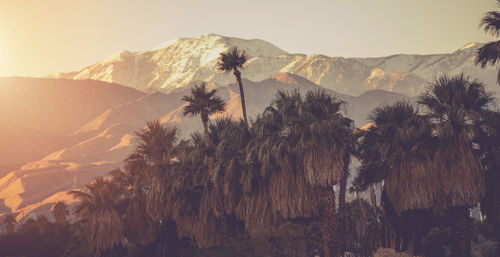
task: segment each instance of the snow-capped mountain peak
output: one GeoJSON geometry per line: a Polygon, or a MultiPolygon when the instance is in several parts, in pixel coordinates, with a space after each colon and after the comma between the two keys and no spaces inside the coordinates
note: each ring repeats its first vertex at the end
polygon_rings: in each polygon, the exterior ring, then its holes
{"type": "MultiPolygon", "coordinates": [[[[402,54],[376,58],[348,58],[319,55],[290,54],[268,42],[258,39],[244,39],[213,34],[209,34],[193,38],[180,38],[168,41],[150,50],[138,52],[121,51],[93,65],[74,73],[62,74],[66,77],[74,75],[73,79],[92,79],[118,83],[146,92],[154,91],[169,92],[177,88],[189,85],[193,82],[205,80],[221,85],[234,82],[233,74],[222,74],[215,71],[219,54],[232,46],[236,46],[245,51],[250,58],[245,70],[242,74],[243,78],[256,82],[269,78],[281,72],[285,72],[301,76],[322,86],[344,94],[359,95],[370,89],[381,89],[401,93],[412,96],[420,93],[424,90],[427,83],[446,73],[451,75],[463,72],[495,86],[496,77],[494,69],[490,68],[483,70],[476,66],[473,61],[476,49],[483,44],[473,42],[449,54],[419,55],[402,54]]],[[[493,86],[492,91],[500,91],[497,87],[493,86]]]]}

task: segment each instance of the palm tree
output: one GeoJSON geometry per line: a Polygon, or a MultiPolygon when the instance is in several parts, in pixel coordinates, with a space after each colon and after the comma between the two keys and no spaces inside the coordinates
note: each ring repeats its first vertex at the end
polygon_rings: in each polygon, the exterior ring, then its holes
{"type": "Polygon", "coordinates": [[[200,115],[203,124],[204,130],[205,146],[206,144],[207,150],[211,148],[208,129],[209,117],[211,115],[225,110],[225,103],[222,98],[216,95],[217,90],[215,89],[208,91],[207,88],[206,82],[202,82],[194,86],[190,91],[190,95],[183,96],[182,100],[188,103],[184,108],[183,116],[191,115],[190,116],[200,115]]]}
{"type": "MultiPolygon", "coordinates": [[[[191,90],[191,94],[182,98],[185,101],[189,104],[185,106],[183,114],[192,116],[200,114],[204,129],[205,147],[211,151],[211,145],[209,137],[209,132],[208,128],[209,116],[216,113],[225,111],[225,103],[221,98],[216,95],[217,90],[213,89],[207,92],[206,83],[203,82],[199,85],[195,85],[191,90]]],[[[229,233],[227,221],[225,213],[222,191],[215,181],[215,178],[213,174],[213,157],[210,153],[208,158],[209,162],[209,177],[213,183],[213,190],[212,194],[216,214],[221,219],[222,231],[225,237],[229,233]]]]}
{"type": "Polygon", "coordinates": [[[240,50],[235,46],[221,53],[219,57],[217,66],[217,70],[221,72],[230,72],[232,71],[238,83],[240,92],[241,101],[243,118],[246,124],[248,124],[247,117],[244,92],[242,81],[241,78],[241,74],[240,70],[244,68],[244,66],[249,59],[245,52],[240,50]]]}
{"type": "MultiPolygon", "coordinates": [[[[482,126],[483,129],[478,137],[477,141],[481,147],[483,165],[485,166],[486,180],[486,189],[485,196],[480,203],[481,211],[485,214],[487,222],[493,227],[497,241],[500,241],[500,112],[489,112],[486,116],[482,126]]],[[[500,254],[500,248],[497,248],[497,255],[500,254]]]]}
{"type": "MultiPolygon", "coordinates": [[[[488,65],[495,66],[500,59],[500,41],[492,41],[479,48],[477,51],[475,62],[477,64],[484,68],[488,65]]],[[[480,25],[484,30],[487,33],[498,37],[500,34],[500,12],[496,11],[491,11],[486,13],[481,21],[480,25]]],[[[497,77],[497,81],[500,85],[500,69],[497,77]]],[[[497,1],[500,6],[500,0],[497,0],[497,1]]]]}
{"type": "Polygon", "coordinates": [[[361,213],[360,214],[360,218],[356,224],[356,233],[358,241],[362,241],[360,240],[364,237],[366,230],[366,225],[367,219],[366,210],[363,205],[363,200],[360,195],[360,193],[364,191],[362,186],[359,181],[360,180],[355,180],[352,184],[349,190],[350,192],[355,194],[359,207],[361,213]]]}
{"type": "MultiPolygon", "coordinates": [[[[362,162],[358,176],[356,180],[363,188],[384,181],[384,192],[389,202],[399,216],[410,210],[430,208],[423,204],[433,198],[426,193],[430,190],[426,187],[435,186],[428,183],[433,183],[435,174],[428,164],[432,158],[432,129],[427,117],[419,115],[417,110],[411,104],[404,102],[398,102],[392,105],[379,107],[369,116],[374,125],[362,134],[358,155],[362,162]]],[[[415,228],[407,234],[406,240],[412,245],[414,240],[411,235],[415,234],[415,228]]],[[[374,210],[375,218],[377,218],[376,203],[371,203],[374,210]]],[[[382,228],[377,221],[377,229],[382,228]]],[[[410,247],[410,251],[415,250],[410,247]]]]}
{"type": "Polygon", "coordinates": [[[67,216],[69,215],[69,211],[65,202],[63,201],[57,201],[53,206],[51,211],[55,219],[55,222],[59,224],[66,224],[67,222],[67,216]]]}
{"type": "Polygon", "coordinates": [[[170,253],[175,255],[178,246],[177,229],[177,225],[173,218],[173,203],[171,189],[169,182],[179,164],[177,160],[178,154],[178,142],[179,130],[175,127],[170,127],[162,126],[157,120],[152,122],[148,122],[145,128],[136,134],[139,139],[139,143],[134,152],[127,158],[126,163],[129,167],[129,172],[136,182],[127,187],[133,196],[130,200],[127,211],[128,217],[127,222],[140,228],[132,240],[141,244],[146,244],[154,240],[158,243],[158,256],[165,256],[166,252],[166,247],[171,246],[170,253]],[[143,210],[143,207],[148,215],[141,213],[137,215],[132,215],[138,210],[143,210]]]}
{"type": "Polygon", "coordinates": [[[197,132],[192,134],[190,139],[179,143],[179,149],[178,154],[179,162],[179,166],[172,175],[169,180],[168,185],[171,189],[172,201],[172,215],[178,224],[181,231],[188,231],[196,240],[197,247],[211,247],[220,245],[223,241],[228,232],[226,221],[220,206],[216,206],[215,201],[213,178],[209,178],[207,156],[207,150],[203,134],[197,132]]]}
{"type": "MultiPolygon", "coordinates": [[[[359,175],[369,183],[384,180],[384,194],[390,206],[385,208],[387,213],[393,212],[400,217],[416,217],[414,211],[448,211],[455,221],[454,230],[458,237],[455,241],[460,242],[460,246],[456,250],[457,254],[469,255],[468,222],[467,209],[477,204],[484,194],[484,171],[473,145],[474,138],[478,135],[478,123],[484,119],[484,114],[493,100],[490,93],[486,92],[480,82],[470,82],[462,75],[453,78],[443,77],[430,85],[427,93],[419,97],[418,103],[427,110],[428,115],[422,116],[410,104],[402,103],[377,108],[370,116],[375,125],[369,131],[365,139],[372,143],[372,149],[366,144],[361,143],[363,164],[359,175]]],[[[409,241],[411,250],[417,231],[422,232],[423,227],[412,224],[409,241]]]]}
{"type": "Polygon", "coordinates": [[[175,160],[177,153],[177,145],[179,130],[175,127],[164,127],[157,120],[152,122],[148,122],[144,129],[136,134],[139,139],[139,143],[134,153],[129,156],[127,160],[129,162],[139,164],[143,166],[141,170],[150,174],[152,178],[151,184],[147,194],[146,209],[148,214],[157,221],[169,217],[169,208],[167,208],[167,201],[165,191],[165,180],[177,164],[175,160]]]}
{"type": "Polygon", "coordinates": [[[13,234],[15,230],[15,225],[17,222],[14,216],[10,214],[7,215],[6,214],[2,222],[6,227],[8,234],[13,234]]]}
{"type": "Polygon", "coordinates": [[[76,207],[75,212],[86,225],[86,231],[90,242],[94,248],[96,256],[100,256],[103,251],[124,245],[126,241],[123,232],[123,222],[119,213],[120,197],[120,190],[114,183],[102,177],[98,177],[94,180],[86,185],[86,191],[73,190],[68,193],[81,200],[76,207]]]}
{"type": "Polygon", "coordinates": [[[470,81],[463,74],[450,78],[445,76],[430,85],[427,93],[419,97],[418,102],[427,109],[430,117],[434,122],[438,145],[435,158],[436,162],[435,168],[440,176],[436,180],[439,190],[433,194],[434,201],[425,203],[436,209],[449,209],[452,216],[455,220],[455,224],[452,228],[457,236],[458,244],[457,252],[465,256],[470,255],[470,221],[468,215],[468,209],[477,205],[485,194],[485,171],[473,143],[480,133],[479,124],[485,119],[485,115],[489,113],[489,109],[494,102],[493,93],[485,91],[485,86],[477,81],[470,81]]]}
{"type": "Polygon", "coordinates": [[[249,150],[247,160],[257,171],[250,170],[249,175],[257,177],[254,181],[253,186],[260,184],[264,189],[253,189],[259,194],[247,200],[252,207],[253,211],[264,215],[261,219],[278,222],[282,219],[291,219],[299,217],[312,217],[321,215],[323,223],[322,229],[325,240],[325,253],[329,256],[335,255],[342,250],[342,244],[335,239],[335,195],[332,186],[345,178],[349,160],[346,156],[350,153],[350,148],[353,129],[352,121],[344,117],[339,113],[342,102],[335,99],[323,91],[307,92],[304,97],[297,91],[290,93],[279,91],[272,103],[266,110],[262,116],[258,117],[252,128],[256,136],[249,144],[249,150]],[[254,202],[259,202],[259,206],[255,206],[254,202]],[[267,197],[271,202],[264,202],[267,197]]]}
{"type": "Polygon", "coordinates": [[[147,193],[150,189],[153,175],[150,168],[143,162],[131,156],[125,161],[124,170],[116,169],[111,172],[112,177],[111,182],[117,185],[123,193],[123,202],[121,212],[124,216],[124,233],[127,241],[136,245],[148,245],[154,241],[157,235],[156,224],[153,218],[147,214],[146,208],[147,202],[147,193]]]}
{"type": "Polygon", "coordinates": [[[252,135],[243,121],[235,121],[230,118],[217,119],[210,127],[211,135],[214,146],[215,152],[214,175],[219,187],[223,190],[225,197],[224,203],[226,212],[230,215],[234,214],[243,193],[250,191],[249,186],[253,182],[246,180],[250,178],[245,177],[248,167],[246,161],[246,147],[251,139],[252,135]]]}
{"type": "MultiPolygon", "coordinates": [[[[361,160],[361,165],[358,170],[358,174],[354,181],[357,189],[362,191],[369,190],[370,199],[373,216],[375,217],[375,224],[378,230],[381,226],[379,221],[379,217],[375,187],[375,184],[382,182],[386,178],[389,168],[387,163],[388,149],[388,139],[383,139],[382,134],[378,132],[378,127],[372,122],[370,126],[364,130],[360,131],[357,135],[359,139],[358,148],[356,152],[357,157],[361,160]]],[[[376,247],[380,246],[380,243],[377,238],[377,242],[374,243],[376,247]]],[[[371,119],[374,120],[376,119],[372,113],[371,119]]]]}

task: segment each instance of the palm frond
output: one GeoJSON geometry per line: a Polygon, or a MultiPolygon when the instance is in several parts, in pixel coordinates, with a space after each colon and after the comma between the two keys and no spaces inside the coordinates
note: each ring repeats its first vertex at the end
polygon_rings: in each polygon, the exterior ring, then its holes
{"type": "Polygon", "coordinates": [[[480,23],[480,27],[482,27],[485,32],[490,34],[494,36],[499,36],[500,34],[500,12],[496,11],[490,11],[485,14],[480,23]]]}
{"type": "Polygon", "coordinates": [[[234,70],[235,69],[242,69],[248,60],[250,58],[246,55],[245,51],[240,50],[237,46],[233,46],[227,50],[221,53],[220,53],[217,65],[217,70],[221,72],[229,72],[234,70]]]}
{"type": "Polygon", "coordinates": [[[224,100],[220,97],[216,95],[217,89],[208,90],[206,82],[202,82],[199,84],[195,84],[193,88],[191,88],[189,95],[183,96],[182,100],[187,102],[189,104],[184,107],[183,116],[191,115],[197,115],[208,116],[220,112],[224,112],[226,104],[224,100]]]}

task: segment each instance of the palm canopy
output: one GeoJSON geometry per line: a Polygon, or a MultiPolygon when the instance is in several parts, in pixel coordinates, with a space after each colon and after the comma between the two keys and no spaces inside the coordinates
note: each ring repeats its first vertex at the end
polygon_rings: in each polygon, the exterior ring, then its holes
{"type": "Polygon", "coordinates": [[[225,103],[223,99],[216,95],[217,89],[208,90],[206,82],[201,82],[200,84],[196,84],[190,91],[190,95],[183,96],[182,100],[187,102],[189,105],[185,106],[183,114],[186,115],[201,115],[204,123],[208,117],[208,116],[218,112],[223,112],[225,109],[225,103]]]}
{"type": "Polygon", "coordinates": [[[235,69],[242,69],[248,60],[248,57],[245,52],[239,49],[235,46],[221,53],[220,54],[217,65],[217,70],[221,72],[230,72],[234,70],[235,69]]]}
{"type": "Polygon", "coordinates": [[[430,84],[427,92],[418,98],[417,102],[426,109],[433,125],[437,148],[434,157],[434,168],[440,175],[438,182],[440,192],[436,196],[436,203],[440,203],[440,208],[458,207],[463,206],[469,207],[477,204],[484,194],[485,187],[484,174],[484,168],[481,163],[474,144],[480,132],[479,124],[485,120],[485,115],[489,112],[489,108],[495,103],[491,92],[487,92],[483,84],[477,81],[470,81],[463,74],[450,78],[445,76],[430,84]]]}
{"type": "MultiPolygon", "coordinates": [[[[433,83],[429,84],[428,91],[418,98],[417,102],[427,109],[428,113],[439,122],[440,126],[437,128],[444,129],[442,128],[453,129],[449,132],[459,132],[463,129],[469,128],[472,124],[477,122],[482,119],[482,115],[491,107],[494,105],[494,100],[493,93],[486,91],[483,83],[476,81],[469,81],[469,79],[462,74],[454,77],[450,77],[444,76],[438,79],[433,83]]],[[[444,131],[438,135],[451,135],[454,133],[444,133],[444,131]]]]}
{"type": "Polygon", "coordinates": [[[139,143],[134,153],[127,158],[129,159],[134,158],[142,160],[148,165],[152,166],[156,170],[162,170],[168,167],[172,162],[175,157],[176,151],[175,145],[178,139],[179,131],[174,125],[174,127],[162,126],[157,119],[156,121],[148,122],[145,128],[141,131],[136,133],[139,140],[139,143]]]}
{"type": "Polygon", "coordinates": [[[396,102],[395,104],[383,106],[376,109],[370,114],[370,120],[376,124],[367,131],[360,144],[362,164],[358,178],[363,186],[385,180],[384,189],[388,199],[398,214],[409,210],[430,208],[435,195],[436,186],[435,173],[431,164],[433,154],[432,127],[427,117],[419,115],[417,110],[410,104],[406,102],[396,102]]]}
{"type": "Polygon", "coordinates": [[[123,232],[123,225],[121,216],[119,214],[119,210],[122,198],[120,196],[121,192],[118,186],[110,181],[102,177],[98,177],[93,181],[86,185],[86,191],[80,191],[76,190],[68,192],[80,200],[75,210],[76,214],[81,217],[86,224],[86,228],[89,239],[95,249],[97,257],[103,250],[110,249],[121,244],[125,244],[125,238],[123,232]]]}
{"type": "MultiPolygon", "coordinates": [[[[485,13],[480,23],[480,27],[482,27],[486,33],[488,33],[494,36],[499,36],[500,34],[500,12],[496,11],[492,11],[485,13]]],[[[500,0],[497,0],[497,3],[500,7],[500,0]]]]}
{"type": "Polygon", "coordinates": [[[278,221],[282,218],[311,217],[319,214],[320,199],[316,190],[320,187],[328,187],[339,181],[343,173],[344,162],[341,157],[348,147],[350,135],[353,130],[352,121],[343,117],[339,112],[342,102],[320,90],[315,92],[307,92],[303,97],[298,91],[288,92],[279,91],[271,104],[256,121],[251,128],[255,136],[248,144],[247,162],[250,166],[248,176],[252,176],[255,182],[251,184],[265,186],[261,191],[257,186],[253,190],[258,193],[247,200],[252,210],[267,215],[260,220],[278,221]],[[270,204],[265,202],[266,198],[271,200],[270,204]],[[266,211],[261,208],[271,208],[266,211]]]}
{"type": "Polygon", "coordinates": [[[175,161],[178,154],[178,141],[179,131],[175,126],[171,127],[161,125],[157,120],[152,122],[148,122],[146,127],[141,132],[136,133],[139,139],[139,143],[134,153],[128,157],[127,162],[130,165],[135,165],[139,170],[143,172],[142,176],[149,174],[151,175],[151,182],[150,186],[147,190],[147,213],[152,217],[157,220],[163,219],[167,217],[169,208],[165,208],[165,203],[169,200],[165,197],[169,195],[165,193],[165,178],[173,172],[174,168],[178,163],[175,161]]]}
{"type": "MultiPolygon", "coordinates": [[[[495,66],[500,59],[500,41],[493,41],[484,45],[477,50],[476,56],[475,63],[485,69],[486,65],[495,66]]],[[[500,33],[500,12],[496,11],[490,11],[485,14],[480,23],[480,28],[481,26],[486,33],[499,37],[500,33]]],[[[497,76],[497,81],[500,85],[500,69],[497,76]]],[[[499,7],[500,5],[500,0],[497,0],[499,7]]]]}
{"type": "Polygon", "coordinates": [[[473,147],[473,143],[478,134],[478,125],[493,102],[492,94],[485,91],[482,83],[470,81],[462,75],[451,78],[445,76],[430,84],[427,92],[419,97],[417,101],[426,111],[428,115],[421,115],[411,104],[399,102],[393,105],[380,107],[373,111],[370,118],[375,125],[365,132],[360,142],[360,155],[362,162],[358,179],[367,184],[385,180],[384,189],[388,199],[398,214],[407,211],[421,209],[443,210],[452,207],[476,205],[484,194],[484,171],[479,158],[473,147]]]}
{"type": "Polygon", "coordinates": [[[211,139],[215,149],[215,161],[214,166],[215,180],[218,185],[223,191],[225,198],[225,209],[228,214],[233,214],[236,208],[241,195],[245,190],[249,190],[249,185],[252,183],[249,177],[244,176],[247,169],[246,156],[246,147],[252,136],[246,125],[243,121],[235,121],[228,117],[227,118],[217,119],[210,127],[211,139]]]}
{"type": "Polygon", "coordinates": [[[380,134],[376,126],[370,126],[367,130],[357,134],[360,138],[357,146],[358,148],[356,152],[357,157],[361,160],[361,165],[358,169],[358,174],[354,181],[362,192],[367,189],[369,185],[376,183],[382,182],[386,177],[389,169],[387,160],[389,153],[389,146],[386,142],[382,140],[382,134],[380,134]]]}

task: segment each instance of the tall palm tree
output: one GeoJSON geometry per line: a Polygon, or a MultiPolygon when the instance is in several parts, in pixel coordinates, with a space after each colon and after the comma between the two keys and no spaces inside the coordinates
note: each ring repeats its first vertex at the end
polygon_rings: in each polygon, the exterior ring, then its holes
{"type": "Polygon", "coordinates": [[[10,214],[7,215],[6,214],[2,222],[5,226],[7,231],[9,234],[13,234],[15,230],[15,225],[17,222],[14,216],[10,214]]]}
{"type": "Polygon", "coordinates": [[[58,201],[58,202],[54,204],[51,211],[55,219],[55,222],[59,224],[66,224],[67,222],[67,216],[69,215],[69,211],[65,202],[63,201],[58,201]]]}
{"type": "Polygon", "coordinates": [[[75,212],[86,225],[86,233],[95,251],[95,255],[99,257],[103,251],[124,245],[126,242],[123,231],[123,222],[119,212],[119,207],[121,199],[119,188],[112,182],[102,177],[99,177],[86,185],[86,191],[73,190],[68,193],[81,200],[76,207],[75,212]]]}
{"type": "Polygon", "coordinates": [[[217,67],[218,71],[223,72],[230,72],[232,71],[238,82],[241,100],[243,118],[246,124],[248,124],[247,117],[244,92],[241,76],[241,70],[249,59],[245,52],[240,50],[235,46],[219,54],[219,57],[217,67]]]}
{"type": "MultiPolygon", "coordinates": [[[[209,116],[216,113],[225,111],[225,103],[220,97],[216,95],[217,90],[215,89],[208,91],[205,82],[202,83],[194,86],[191,90],[190,95],[182,97],[182,100],[188,102],[188,106],[185,106],[183,114],[192,116],[196,115],[200,115],[203,124],[204,130],[205,145],[207,149],[211,150],[211,145],[209,137],[209,132],[208,128],[209,116]]],[[[229,232],[227,221],[224,208],[223,193],[221,189],[215,181],[215,178],[213,172],[213,157],[210,152],[208,157],[209,165],[209,177],[213,183],[213,190],[212,194],[215,212],[220,218],[224,236],[228,234],[229,232]]]]}
{"type": "Polygon", "coordinates": [[[468,209],[477,205],[485,194],[485,171],[473,143],[480,133],[479,124],[485,119],[485,115],[489,113],[489,109],[494,103],[493,93],[485,91],[485,86],[477,81],[470,81],[463,74],[452,78],[442,77],[430,85],[427,93],[419,97],[418,102],[427,109],[429,115],[434,122],[438,145],[435,158],[437,163],[435,168],[440,176],[437,180],[439,191],[434,194],[434,201],[431,206],[438,209],[450,209],[456,225],[452,227],[459,243],[457,252],[465,256],[470,255],[470,221],[468,217],[468,209]]]}
{"type": "Polygon", "coordinates": [[[208,126],[209,120],[209,116],[216,113],[224,111],[226,105],[223,99],[216,95],[217,89],[208,90],[206,82],[201,82],[200,84],[196,84],[190,91],[190,95],[185,96],[181,99],[189,104],[184,107],[183,115],[186,116],[188,115],[193,116],[200,115],[203,124],[204,130],[204,135],[206,147],[210,150],[211,146],[209,136],[208,126]]]}
{"type": "MultiPolygon", "coordinates": [[[[496,66],[497,62],[500,61],[500,41],[492,41],[479,48],[477,51],[475,62],[477,64],[484,68],[488,65],[492,66],[496,66]]],[[[486,33],[499,37],[500,33],[500,11],[491,11],[486,13],[481,21],[480,25],[486,33]]],[[[500,85],[500,69],[497,76],[497,81],[500,85]]],[[[500,5],[500,0],[497,0],[499,7],[500,5]]]]}

